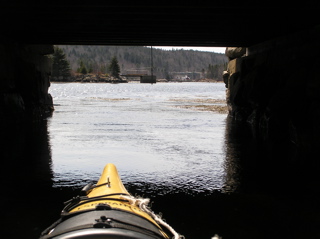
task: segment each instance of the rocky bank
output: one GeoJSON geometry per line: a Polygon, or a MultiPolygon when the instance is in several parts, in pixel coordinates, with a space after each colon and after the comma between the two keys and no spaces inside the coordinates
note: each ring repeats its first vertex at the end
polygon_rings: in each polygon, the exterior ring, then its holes
{"type": "Polygon", "coordinates": [[[250,133],[259,153],[255,161],[249,165],[258,165],[255,173],[272,171],[274,177],[277,171],[280,176],[284,171],[290,171],[292,177],[286,177],[287,183],[294,183],[293,179],[309,182],[304,186],[316,188],[312,183],[317,181],[315,176],[320,168],[320,162],[318,158],[320,151],[320,93],[320,83],[318,69],[320,64],[319,51],[315,50],[319,45],[320,35],[318,31],[309,31],[288,36],[284,39],[280,38],[251,47],[245,50],[237,48],[228,48],[225,53],[229,58],[228,70],[224,72],[224,79],[227,89],[227,101],[230,115],[240,128],[244,125],[250,125],[250,133]],[[297,175],[304,175],[302,178],[297,175]]]}
{"type": "Polygon", "coordinates": [[[51,73],[52,62],[49,56],[54,50],[52,45],[27,45],[16,43],[0,44],[0,69],[1,73],[0,80],[0,119],[4,120],[5,118],[16,119],[21,119],[25,118],[32,119],[38,119],[50,115],[53,110],[53,104],[51,95],[47,92],[50,85],[49,77],[51,73]]]}

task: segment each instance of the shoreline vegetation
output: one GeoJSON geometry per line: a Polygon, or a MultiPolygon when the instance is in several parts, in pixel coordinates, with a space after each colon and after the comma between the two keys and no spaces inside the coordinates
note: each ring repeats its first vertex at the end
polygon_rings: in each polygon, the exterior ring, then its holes
{"type": "MultiPolygon", "coordinates": [[[[72,75],[67,77],[52,77],[50,78],[50,82],[59,83],[73,83],[71,82],[80,83],[121,83],[136,82],[140,82],[139,77],[137,77],[133,80],[132,78],[123,77],[117,78],[110,76],[105,75],[107,74],[82,74],[76,73],[72,75]]],[[[213,82],[211,83],[224,82],[220,80],[219,80],[203,78],[204,79],[190,80],[192,79],[184,80],[180,80],[174,79],[170,80],[164,79],[157,79],[156,82],[164,82],[162,83],[169,82],[213,82]]]]}
{"type": "Polygon", "coordinates": [[[50,78],[50,82],[58,82],[115,83],[126,83],[130,81],[135,81],[145,83],[168,82],[215,82],[223,80],[222,72],[226,69],[227,60],[227,56],[190,51],[173,51],[175,52],[159,51],[154,57],[152,66],[150,66],[150,51],[144,47],[128,47],[124,48],[112,47],[103,47],[101,48],[81,46],[82,47],[75,46],[71,47],[67,46],[63,47],[59,47],[55,46],[55,50],[52,56],[52,72],[50,78]],[[159,79],[155,81],[155,77],[159,79]]]}

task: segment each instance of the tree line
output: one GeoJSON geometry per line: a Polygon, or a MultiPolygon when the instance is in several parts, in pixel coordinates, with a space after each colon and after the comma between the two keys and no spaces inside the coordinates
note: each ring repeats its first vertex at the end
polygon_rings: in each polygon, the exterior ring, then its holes
{"type": "MultiPolygon", "coordinates": [[[[141,46],[93,46],[61,45],[55,47],[56,51],[63,52],[65,60],[69,63],[69,70],[74,73],[76,72],[84,74],[90,73],[99,74],[110,74],[110,66],[112,59],[117,61],[120,73],[132,70],[144,70],[150,74],[151,66],[151,61],[150,48],[141,46]]],[[[225,70],[228,59],[224,54],[208,52],[204,52],[191,50],[165,50],[153,48],[153,72],[158,78],[163,78],[170,79],[172,76],[172,72],[201,72],[204,78],[222,80],[222,72],[225,70]]]]}
{"type": "MultiPolygon", "coordinates": [[[[65,81],[71,76],[72,70],[71,70],[69,61],[67,59],[66,55],[62,49],[56,46],[54,48],[54,53],[52,56],[52,60],[53,60],[51,77],[53,77],[55,81],[65,81]]],[[[111,60],[109,65],[108,68],[108,73],[110,73],[110,76],[116,78],[120,78],[120,67],[117,58],[114,56],[111,60]]],[[[92,66],[87,67],[81,59],[79,65],[77,69],[77,73],[84,74],[90,73],[94,73],[93,70],[92,66]]]]}

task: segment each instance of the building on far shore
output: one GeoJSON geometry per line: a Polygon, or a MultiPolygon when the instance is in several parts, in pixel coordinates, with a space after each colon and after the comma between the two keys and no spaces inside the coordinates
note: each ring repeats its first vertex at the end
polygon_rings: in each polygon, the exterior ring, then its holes
{"type": "Polygon", "coordinates": [[[182,81],[199,80],[202,78],[202,73],[200,72],[170,72],[170,74],[172,77],[172,79],[182,81]]]}

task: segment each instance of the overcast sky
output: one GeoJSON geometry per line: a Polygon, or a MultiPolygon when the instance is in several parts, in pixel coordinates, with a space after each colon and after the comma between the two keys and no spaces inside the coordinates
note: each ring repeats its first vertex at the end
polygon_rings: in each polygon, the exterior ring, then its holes
{"type": "Polygon", "coordinates": [[[158,46],[154,46],[154,48],[159,48],[167,50],[178,49],[184,49],[189,50],[191,49],[201,51],[206,51],[220,53],[225,53],[225,47],[174,47],[170,46],[166,47],[158,46]]]}

